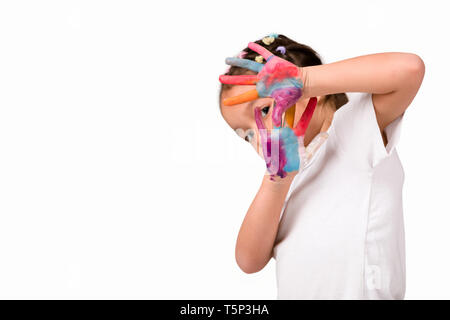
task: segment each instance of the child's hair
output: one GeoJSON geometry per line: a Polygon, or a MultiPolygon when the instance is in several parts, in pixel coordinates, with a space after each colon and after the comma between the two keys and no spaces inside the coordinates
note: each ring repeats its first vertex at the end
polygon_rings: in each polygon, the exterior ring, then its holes
{"type": "MultiPolygon", "coordinates": [[[[318,53],[310,47],[296,42],[283,35],[278,35],[273,42],[267,45],[261,40],[256,41],[254,42],[264,47],[274,54],[300,67],[319,65],[323,64],[318,53]],[[275,50],[280,46],[284,47],[286,50],[275,50]]],[[[330,102],[335,106],[336,110],[348,102],[348,96],[344,93],[334,94],[326,95],[323,101],[323,104],[330,102]]],[[[240,67],[233,66],[224,74],[229,75],[257,74],[254,72],[240,67]]],[[[244,59],[254,60],[259,54],[251,50],[248,47],[243,50],[244,55],[244,59]]],[[[220,92],[219,96],[221,100],[223,92],[231,88],[232,85],[222,84],[220,88],[220,92]]]]}

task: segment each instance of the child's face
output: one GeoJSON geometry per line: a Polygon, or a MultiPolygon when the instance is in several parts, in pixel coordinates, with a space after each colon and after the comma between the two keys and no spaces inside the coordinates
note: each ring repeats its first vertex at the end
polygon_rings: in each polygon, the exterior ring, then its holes
{"type": "MultiPolygon", "coordinates": [[[[244,103],[231,106],[226,106],[220,105],[223,117],[230,127],[242,138],[248,141],[253,146],[260,156],[262,156],[260,145],[260,136],[255,122],[254,109],[257,108],[261,109],[263,118],[266,128],[270,130],[273,126],[271,118],[274,104],[274,100],[271,98],[259,98],[259,99],[244,103]]],[[[256,86],[246,85],[233,85],[230,89],[223,91],[221,100],[238,95],[256,88],[256,86]]],[[[294,125],[296,124],[306,107],[307,99],[300,98],[296,104],[296,112],[294,120],[294,125]]]]}
{"type": "MultiPolygon", "coordinates": [[[[249,142],[255,149],[258,153],[260,140],[255,120],[254,109],[259,108],[261,109],[263,120],[267,129],[272,129],[273,125],[272,126],[271,116],[274,102],[272,98],[259,98],[259,99],[244,103],[239,104],[232,106],[223,106],[221,102],[221,109],[223,117],[230,127],[242,138],[249,142]]],[[[245,92],[256,88],[256,86],[246,85],[233,85],[230,89],[223,91],[221,100],[241,94],[245,92]]]]}

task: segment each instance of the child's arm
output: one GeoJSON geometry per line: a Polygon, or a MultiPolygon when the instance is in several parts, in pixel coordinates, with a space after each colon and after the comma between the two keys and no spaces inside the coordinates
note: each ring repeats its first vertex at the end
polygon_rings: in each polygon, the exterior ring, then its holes
{"type": "Polygon", "coordinates": [[[379,126],[382,132],[386,126],[405,111],[412,101],[421,85],[424,76],[425,68],[423,61],[419,56],[409,53],[388,52],[361,56],[348,59],[328,64],[300,68],[303,73],[302,77],[305,84],[303,92],[304,97],[322,96],[322,95],[346,92],[367,92],[372,93],[373,101],[379,126]]]}
{"type": "MultiPolygon", "coordinates": [[[[301,68],[301,79],[304,84],[303,97],[307,98],[342,92],[372,92],[373,102],[379,126],[382,132],[388,124],[404,112],[412,101],[418,90],[423,79],[425,67],[420,57],[414,54],[404,53],[381,53],[357,57],[328,64],[301,68]]],[[[284,202],[295,172],[282,179],[271,181],[269,176],[265,176],[261,186],[246,215],[241,227],[236,245],[236,260],[241,269],[248,274],[261,270],[271,258],[274,243],[278,228],[280,215],[284,202]]]]}
{"type": "Polygon", "coordinates": [[[265,175],[259,190],[248,210],[240,229],[237,240],[235,253],[237,263],[242,270],[247,273],[253,273],[262,269],[268,262],[272,255],[272,251],[278,228],[281,213],[287,193],[294,177],[297,172],[292,172],[282,179],[271,180],[269,175],[265,175]]]}

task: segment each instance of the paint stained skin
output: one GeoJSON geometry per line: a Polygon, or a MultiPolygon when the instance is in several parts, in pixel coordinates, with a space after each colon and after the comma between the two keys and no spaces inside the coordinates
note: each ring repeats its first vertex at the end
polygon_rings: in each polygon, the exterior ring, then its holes
{"type": "Polygon", "coordinates": [[[230,57],[225,59],[226,64],[243,68],[257,72],[260,72],[264,65],[255,61],[241,58],[230,57]]]}
{"type": "Polygon", "coordinates": [[[223,105],[228,106],[245,102],[264,97],[270,97],[274,99],[275,103],[272,115],[272,120],[275,126],[281,126],[282,114],[289,108],[295,104],[302,95],[303,84],[300,79],[300,72],[298,67],[288,61],[274,55],[262,46],[252,42],[248,46],[249,48],[263,56],[267,63],[263,64],[251,60],[236,58],[227,58],[226,63],[230,65],[241,67],[259,73],[256,75],[240,75],[234,76],[220,75],[219,80],[225,84],[234,84],[245,85],[256,84],[256,89],[235,97],[223,100],[223,105]]]}
{"type": "Polygon", "coordinates": [[[281,125],[282,115],[286,110],[290,107],[295,104],[295,102],[302,96],[301,88],[289,87],[281,88],[272,91],[271,96],[275,101],[275,105],[274,110],[272,114],[272,120],[275,125],[281,125]]]}
{"type": "Polygon", "coordinates": [[[277,127],[270,131],[266,129],[262,117],[260,108],[255,108],[255,118],[259,133],[260,133],[261,144],[266,165],[268,172],[271,176],[272,181],[276,175],[277,176],[284,178],[288,172],[291,172],[299,170],[300,164],[300,159],[298,151],[299,147],[298,139],[293,130],[288,127],[277,127]]]}

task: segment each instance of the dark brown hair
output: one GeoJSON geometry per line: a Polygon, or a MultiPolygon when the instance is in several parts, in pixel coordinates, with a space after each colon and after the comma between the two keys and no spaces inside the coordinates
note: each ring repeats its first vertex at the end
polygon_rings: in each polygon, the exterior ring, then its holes
{"type": "MultiPolygon", "coordinates": [[[[264,44],[262,39],[254,42],[264,47],[274,54],[300,67],[319,65],[323,64],[320,55],[310,47],[296,42],[283,35],[278,35],[272,43],[268,45],[264,44]],[[286,50],[285,55],[275,49],[280,46],[284,46],[286,50]]],[[[344,93],[334,94],[326,95],[323,101],[324,104],[328,102],[335,106],[336,110],[348,102],[348,96],[344,93]]],[[[228,75],[257,74],[254,72],[240,67],[232,66],[227,73],[224,74],[228,75]]],[[[251,50],[247,47],[242,51],[246,52],[244,59],[254,60],[259,54],[251,50]]],[[[220,88],[220,93],[219,97],[221,98],[223,92],[231,88],[232,85],[222,84],[220,88]]]]}

